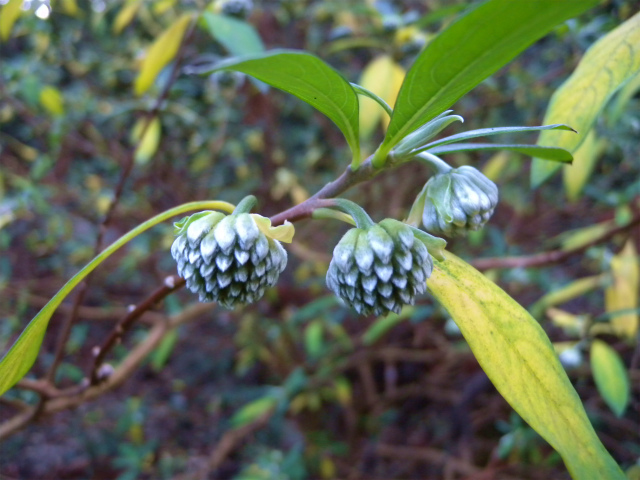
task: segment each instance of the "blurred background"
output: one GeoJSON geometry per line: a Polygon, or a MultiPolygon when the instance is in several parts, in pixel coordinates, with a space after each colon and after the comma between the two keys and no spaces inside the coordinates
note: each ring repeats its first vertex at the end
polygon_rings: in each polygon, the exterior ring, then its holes
{"type": "MultiPolygon", "coordinates": [[[[99,234],[104,247],[151,216],[187,201],[218,199],[236,203],[248,193],[259,197],[257,212],[268,217],[306,199],[348,167],[351,154],[339,130],[325,117],[298,99],[237,73],[193,74],[226,57],[273,48],[305,49],[326,61],[350,81],[365,85],[392,104],[405,72],[428,41],[474,1],[232,0],[215,2],[163,0],[22,2],[15,22],[9,21],[10,2],[0,0],[0,325],[0,351],[5,352],[32,317],[94,254],[99,234]],[[187,31],[181,47],[145,92],[135,93],[138,73],[151,45],[187,12],[212,14],[187,31]]],[[[234,478],[239,479],[382,478],[569,479],[559,455],[517,416],[492,386],[447,313],[427,295],[400,314],[380,319],[361,317],[341,306],[325,287],[325,275],[334,245],[348,228],[337,221],[299,221],[286,272],[260,303],[232,311],[198,303],[189,291],[177,291],[144,315],[107,359],[113,366],[122,362],[160,320],[179,319],[121,386],[71,408],[30,421],[20,430],[0,427],[0,479],[107,479],[234,478]]],[[[616,96],[598,121],[586,153],[588,165],[582,184],[572,185],[572,174],[557,175],[534,191],[529,186],[530,159],[513,153],[463,153],[446,157],[454,165],[475,165],[499,185],[501,200],[485,230],[449,241],[449,249],[469,262],[491,258],[479,267],[536,317],[552,339],[603,443],[632,478],[640,478],[640,355],[637,336],[640,191],[640,82],[637,78],[616,96]],[[579,249],[558,262],[505,269],[498,259],[579,249]],[[608,348],[604,366],[594,363],[588,352],[596,335],[608,348]],[[614,387],[595,383],[593,371],[613,365],[614,387]]],[[[464,129],[542,124],[551,95],[573,71],[588,46],[637,12],[635,0],[611,0],[560,26],[458,102],[453,111],[465,118],[464,129]]],[[[78,385],[91,369],[93,347],[102,343],[123,316],[177,271],[169,252],[174,227],[167,221],[135,239],[96,270],[82,301],[53,381],[61,389],[78,385]]],[[[404,218],[430,174],[424,165],[412,162],[349,191],[345,196],[363,205],[374,219],[404,218]]],[[[54,315],[30,379],[43,378],[54,362],[57,339],[75,301],[72,294],[54,315]]],[[[365,154],[374,153],[387,123],[371,101],[362,100],[361,127],[365,154]]],[[[39,404],[38,389],[14,388],[0,402],[0,420],[10,422],[23,406],[39,404]]],[[[511,141],[535,143],[536,135],[517,134],[511,141]]],[[[463,131],[458,123],[443,133],[463,131]]]]}

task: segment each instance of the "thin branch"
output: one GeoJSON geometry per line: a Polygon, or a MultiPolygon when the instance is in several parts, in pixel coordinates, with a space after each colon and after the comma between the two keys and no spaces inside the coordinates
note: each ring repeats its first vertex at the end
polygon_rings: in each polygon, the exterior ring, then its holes
{"type": "Polygon", "coordinates": [[[542,267],[560,263],[575,255],[582,253],[589,248],[607,241],[618,234],[628,231],[640,224],[640,214],[636,214],[629,223],[609,230],[590,242],[577,248],[566,250],[555,250],[526,256],[510,257],[500,257],[477,259],[470,263],[479,270],[497,269],[504,268],[521,268],[542,267]]]}
{"type": "Polygon", "coordinates": [[[128,313],[116,326],[111,333],[102,346],[96,347],[95,358],[91,372],[89,376],[91,385],[97,385],[102,379],[100,373],[100,369],[106,356],[113,347],[120,342],[125,333],[130,330],[136,321],[145,313],[171,293],[180,288],[185,284],[185,280],[177,276],[169,276],[165,280],[163,285],[157,289],[128,313]]]}

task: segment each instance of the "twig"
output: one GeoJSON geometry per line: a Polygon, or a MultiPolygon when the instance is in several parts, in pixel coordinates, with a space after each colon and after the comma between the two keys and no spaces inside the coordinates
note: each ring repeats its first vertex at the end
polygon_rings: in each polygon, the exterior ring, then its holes
{"type": "Polygon", "coordinates": [[[636,214],[630,222],[622,226],[617,227],[604,233],[600,236],[588,243],[577,248],[569,250],[555,250],[527,256],[509,257],[501,257],[477,259],[470,263],[479,270],[497,269],[504,268],[519,268],[542,267],[562,262],[574,255],[580,254],[592,246],[605,242],[616,235],[631,229],[640,224],[640,214],[636,214]]]}
{"type": "Polygon", "coordinates": [[[100,368],[110,350],[118,343],[119,343],[124,335],[143,314],[171,293],[180,288],[185,284],[185,280],[177,276],[169,276],[165,280],[163,285],[157,289],[128,313],[116,326],[111,333],[102,346],[96,347],[95,358],[91,372],[89,376],[91,385],[97,385],[102,379],[100,373],[100,368]]]}
{"type": "Polygon", "coordinates": [[[197,303],[178,314],[169,318],[165,321],[156,323],[150,330],[145,339],[135,346],[115,369],[111,375],[98,385],[93,385],[71,395],[61,396],[54,398],[45,398],[38,406],[29,408],[23,412],[19,413],[0,425],[0,441],[6,438],[27,425],[38,415],[48,415],[76,407],[118,387],[135,372],[138,367],[157,346],[165,335],[179,326],[195,319],[214,308],[214,304],[197,303]]]}
{"type": "Polygon", "coordinates": [[[275,409],[271,409],[252,422],[239,428],[227,431],[215,447],[209,457],[207,466],[199,473],[198,478],[207,479],[210,472],[215,472],[221,466],[224,461],[239,445],[247,437],[266,426],[274,413],[275,409]]]}

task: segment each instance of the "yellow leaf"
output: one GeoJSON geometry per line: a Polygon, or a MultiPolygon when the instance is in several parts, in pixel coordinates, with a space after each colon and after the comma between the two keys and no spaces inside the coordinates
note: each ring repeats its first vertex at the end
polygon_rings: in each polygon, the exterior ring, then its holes
{"type": "Polygon", "coordinates": [[[496,285],[468,264],[451,253],[446,251],[446,261],[434,260],[434,273],[427,282],[428,288],[446,309],[457,324],[482,368],[502,395],[522,418],[559,452],[574,479],[593,479],[624,480],[624,474],[602,445],[588,419],[582,404],[566,374],[547,336],[540,326],[523,308],[496,285]]]}
{"type": "Polygon", "coordinates": [[[9,2],[0,8],[0,40],[5,41],[9,39],[13,25],[20,15],[22,7],[23,0],[9,0],[9,2]]]}
{"type": "Polygon", "coordinates": [[[591,350],[591,365],[594,379],[599,392],[607,404],[618,417],[622,416],[629,402],[630,388],[627,372],[622,360],[616,351],[604,342],[596,339],[592,341],[591,350]]]}
{"type": "Polygon", "coordinates": [[[587,134],[583,142],[573,154],[573,163],[570,165],[564,165],[564,186],[569,200],[573,202],[579,199],[583,189],[590,177],[597,161],[604,151],[606,147],[607,143],[604,138],[598,139],[592,129],[587,134]]]}
{"type": "Polygon", "coordinates": [[[129,2],[122,7],[118,13],[114,21],[113,26],[113,33],[117,35],[121,33],[132,21],[137,13],[142,3],[142,0],[137,0],[132,2],[129,2]]]}
{"type": "MultiPolygon", "coordinates": [[[[590,47],[573,73],[552,96],[543,124],[565,123],[571,126],[580,133],[549,131],[543,131],[539,138],[538,145],[564,148],[573,153],[585,139],[587,134],[604,106],[613,94],[640,70],[640,11],[603,37],[590,47]]],[[[541,184],[559,168],[559,164],[534,158],[532,165],[531,180],[533,187],[541,184]]]]}
{"type": "Polygon", "coordinates": [[[77,4],[76,0],[62,0],[62,8],[64,13],[70,16],[74,17],[78,17],[80,14],[80,10],[77,4]]]}
{"type": "Polygon", "coordinates": [[[546,294],[537,301],[530,309],[534,317],[538,317],[546,308],[562,304],[581,296],[591,291],[604,286],[609,279],[609,275],[597,275],[579,279],[571,282],[546,294]]]}
{"type": "Polygon", "coordinates": [[[147,122],[147,119],[141,118],[134,127],[132,134],[132,140],[138,144],[134,155],[135,162],[139,164],[145,164],[151,159],[158,149],[161,137],[161,125],[160,121],[156,116],[150,122],[142,138],[141,137],[143,129],[147,122]]]}
{"type": "Polygon", "coordinates": [[[187,12],[177,20],[155,40],[149,49],[141,67],[141,71],[135,81],[135,93],[140,96],[148,90],[161,70],[174,58],[178,51],[186,30],[193,18],[193,14],[187,12]]]}
{"type": "MultiPolygon", "coordinates": [[[[633,241],[629,239],[621,251],[611,261],[611,267],[613,278],[613,285],[605,290],[605,306],[608,313],[625,310],[634,310],[638,308],[640,265],[633,241]]],[[[631,341],[635,339],[638,330],[639,318],[638,313],[633,312],[612,316],[610,321],[616,334],[631,341]]]]}
{"type": "Polygon", "coordinates": [[[41,90],[39,99],[41,104],[50,115],[59,116],[64,115],[64,100],[60,92],[55,88],[50,86],[46,86],[41,90]]]}
{"type": "Polygon", "coordinates": [[[161,15],[170,9],[175,5],[177,0],[156,0],[153,5],[153,13],[156,15],[161,15]]]}
{"type": "Polygon", "coordinates": [[[272,228],[270,219],[257,214],[251,214],[259,229],[268,237],[286,243],[291,243],[295,232],[295,228],[292,223],[287,221],[282,225],[272,228]]]}
{"type": "MultiPolygon", "coordinates": [[[[382,55],[372,60],[365,68],[362,73],[359,84],[377,95],[392,106],[394,105],[401,84],[404,78],[404,70],[394,62],[390,55],[382,55]]],[[[380,120],[384,116],[388,126],[388,118],[381,107],[374,101],[369,98],[363,96],[359,96],[360,107],[359,116],[361,137],[366,138],[370,136],[380,120]]]]}
{"type": "Polygon", "coordinates": [[[568,335],[575,336],[580,336],[583,332],[585,328],[585,316],[575,315],[560,309],[554,308],[549,308],[546,312],[547,316],[551,319],[552,323],[556,326],[563,329],[568,335]]]}

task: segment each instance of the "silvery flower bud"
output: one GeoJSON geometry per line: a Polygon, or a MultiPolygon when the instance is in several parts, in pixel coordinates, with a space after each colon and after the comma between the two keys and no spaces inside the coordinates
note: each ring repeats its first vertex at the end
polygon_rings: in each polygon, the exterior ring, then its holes
{"type": "Polygon", "coordinates": [[[280,242],[265,235],[258,226],[252,214],[246,213],[235,213],[227,216],[218,212],[203,212],[191,220],[172,244],[171,253],[178,264],[178,272],[186,281],[187,287],[194,293],[199,294],[200,301],[215,301],[227,308],[231,309],[240,304],[252,303],[261,298],[266,288],[274,285],[287,264],[287,255],[280,242]]]}
{"type": "Polygon", "coordinates": [[[475,168],[468,166],[463,166],[434,176],[427,183],[421,194],[425,196],[422,217],[423,224],[426,230],[435,234],[441,234],[453,235],[464,234],[469,230],[478,230],[490,219],[498,202],[498,189],[495,184],[475,168]]]}
{"type": "MultiPolygon", "coordinates": [[[[359,313],[365,315],[373,314],[378,315],[394,312],[399,313],[405,304],[414,304],[416,295],[426,292],[426,279],[432,274],[433,262],[425,243],[415,235],[425,234],[403,223],[393,219],[386,219],[368,228],[353,228],[346,233],[334,249],[333,256],[326,277],[328,287],[341,299],[359,313]]],[[[442,239],[432,239],[445,244],[442,239]]]]}

